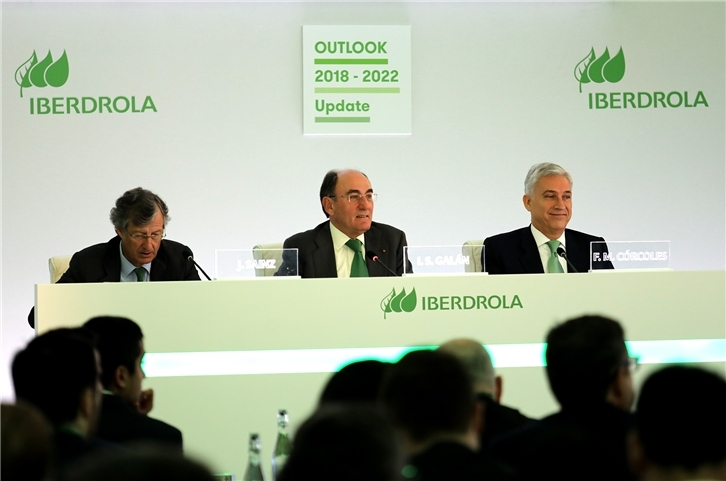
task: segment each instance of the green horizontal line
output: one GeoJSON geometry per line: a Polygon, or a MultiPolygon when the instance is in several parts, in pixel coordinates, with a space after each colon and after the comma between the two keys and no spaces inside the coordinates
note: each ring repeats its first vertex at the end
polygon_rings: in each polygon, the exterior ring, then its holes
{"type": "Polygon", "coordinates": [[[400,93],[400,88],[374,87],[342,87],[338,88],[328,87],[322,87],[318,88],[315,88],[315,93],[382,93],[386,94],[395,93],[400,93]]]}
{"type": "Polygon", "coordinates": [[[369,65],[373,64],[380,65],[388,65],[388,59],[360,58],[316,58],[314,63],[320,65],[369,65]]]}
{"type": "Polygon", "coordinates": [[[370,117],[315,117],[315,122],[318,123],[366,123],[370,122],[370,117]]]}
{"type": "MultiPolygon", "coordinates": [[[[351,362],[367,359],[395,362],[411,350],[436,348],[434,346],[382,347],[233,351],[146,353],[143,359],[143,368],[147,377],[204,376],[229,375],[279,374],[334,372],[351,362]]],[[[630,354],[638,357],[640,364],[700,363],[726,363],[726,339],[695,339],[691,340],[659,340],[626,342],[630,354]]],[[[487,344],[495,368],[511,368],[544,367],[546,343],[529,343],[525,344],[487,344]]]]}

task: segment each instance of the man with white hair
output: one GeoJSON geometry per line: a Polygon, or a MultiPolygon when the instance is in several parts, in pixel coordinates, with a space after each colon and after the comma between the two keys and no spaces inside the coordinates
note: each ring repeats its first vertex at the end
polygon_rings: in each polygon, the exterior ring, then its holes
{"type": "MultiPolygon", "coordinates": [[[[484,270],[491,274],[563,273],[586,272],[590,269],[590,243],[594,241],[604,242],[603,238],[572,230],[566,228],[572,216],[572,179],[569,173],[560,166],[552,163],[540,163],[531,167],[525,179],[525,193],[523,197],[524,207],[531,213],[531,225],[514,231],[489,237],[484,241],[483,260],[484,270]]],[[[611,261],[600,261],[592,268],[599,269],[613,269],[611,261]]],[[[605,252],[607,247],[603,244],[599,246],[599,252],[605,252]]]]}
{"type": "Polygon", "coordinates": [[[484,405],[484,423],[479,436],[481,449],[486,449],[492,439],[517,429],[535,420],[522,414],[517,410],[500,404],[503,384],[502,377],[496,374],[489,354],[482,344],[472,339],[461,338],[448,341],[440,345],[438,350],[452,355],[461,361],[473,382],[474,390],[477,400],[484,405]]]}

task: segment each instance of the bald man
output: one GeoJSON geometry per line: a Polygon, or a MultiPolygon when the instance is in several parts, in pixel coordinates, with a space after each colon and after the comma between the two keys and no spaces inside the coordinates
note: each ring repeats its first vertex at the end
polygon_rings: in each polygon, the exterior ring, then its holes
{"type": "Polygon", "coordinates": [[[500,404],[502,393],[502,377],[496,374],[489,353],[480,342],[470,339],[461,338],[448,341],[441,345],[438,350],[452,355],[463,363],[472,380],[477,398],[484,406],[484,419],[483,428],[480,433],[480,445],[482,449],[486,449],[492,439],[526,425],[534,420],[522,414],[517,410],[500,404]]]}
{"type": "MultiPolygon", "coordinates": [[[[288,253],[283,254],[283,264],[275,275],[298,275],[304,278],[328,278],[401,276],[404,272],[404,248],[407,244],[405,233],[389,225],[373,222],[372,218],[376,196],[367,176],[358,170],[331,170],[325,175],[320,190],[321,208],[329,219],[313,229],[293,235],[284,242],[284,249],[298,248],[298,264],[296,270],[294,259],[288,253]]],[[[412,272],[411,263],[405,258],[408,273],[412,272]]]]}

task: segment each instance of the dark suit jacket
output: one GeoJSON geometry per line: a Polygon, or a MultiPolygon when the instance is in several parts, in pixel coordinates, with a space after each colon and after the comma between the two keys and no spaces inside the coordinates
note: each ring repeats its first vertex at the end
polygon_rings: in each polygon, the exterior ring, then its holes
{"type": "Polygon", "coordinates": [[[99,439],[116,443],[146,442],[161,443],[168,447],[177,448],[181,453],[183,445],[182,434],[180,430],[170,425],[137,412],[131,409],[121,397],[111,394],[104,394],[98,429],[96,434],[99,439]]]}
{"type": "Polygon", "coordinates": [[[484,427],[480,435],[480,449],[483,451],[487,450],[492,440],[493,439],[514,431],[530,423],[535,422],[535,419],[530,418],[522,414],[517,410],[497,403],[492,397],[484,394],[477,394],[477,399],[484,404],[484,427]]]}
{"type": "Polygon", "coordinates": [[[495,440],[491,447],[491,453],[498,461],[515,469],[520,479],[533,479],[571,481],[635,481],[635,476],[630,472],[627,461],[626,437],[633,424],[633,415],[603,402],[598,405],[576,410],[566,409],[495,440]]]}
{"type": "MultiPolygon", "coordinates": [[[[483,258],[484,270],[490,274],[521,274],[544,273],[539,251],[529,226],[510,232],[496,235],[488,238],[484,241],[483,258]]],[[[568,258],[578,272],[587,272],[590,268],[590,242],[597,241],[604,241],[603,238],[572,230],[565,229],[565,248],[568,258]]],[[[593,264],[594,269],[613,269],[611,261],[606,261],[593,264]]],[[[568,273],[573,272],[568,268],[568,273]]]]}
{"type": "MultiPolygon", "coordinates": [[[[120,282],[121,264],[119,249],[120,237],[116,236],[106,243],[98,244],[88,247],[72,255],[68,269],[56,283],[85,283],[108,282],[120,282]]],[[[157,255],[151,264],[150,281],[167,281],[200,280],[199,275],[194,265],[187,257],[193,253],[190,248],[174,241],[163,239],[161,243],[157,255]]],[[[31,327],[34,327],[34,307],[27,318],[31,327]]]]}
{"type": "Polygon", "coordinates": [[[416,468],[416,474],[413,478],[414,481],[502,481],[512,479],[510,472],[499,465],[493,458],[480,455],[463,445],[453,442],[441,442],[433,445],[424,451],[413,456],[409,459],[409,463],[416,468]]]}
{"type": "MultiPolygon", "coordinates": [[[[337,273],[334,248],[328,220],[313,229],[293,235],[284,242],[284,248],[298,248],[298,274],[303,278],[332,278],[337,277],[337,273]]],[[[370,277],[380,277],[393,276],[380,263],[384,264],[399,276],[403,275],[404,270],[403,247],[407,245],[406,237],[404,232],[389,225],[372,222],[371,227],[365,234],[365,250],[374,252],[380,260],[376,263],[366,257],[366,263],[370,277]]],[[[275,275],[294,275],[294,260],[288,255],[283,254],[283,264],[275,275]]],[[[411,262],[406,259],[408,273],[412,272],[411,262]]]]}

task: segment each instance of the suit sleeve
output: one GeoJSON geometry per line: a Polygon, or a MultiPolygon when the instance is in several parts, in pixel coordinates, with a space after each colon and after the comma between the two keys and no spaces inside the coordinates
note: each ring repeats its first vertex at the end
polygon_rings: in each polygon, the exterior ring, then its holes
{"type": "Polygon", "coordinates": [[[484,241],[482,252],[482,257],[483,271],[492,274],[504,274],[504,268],[498,250],[493,245],[489,238],[484,241]]]}
{"type": "MultiPolygon", "coordinates": [[[[604,260],[597,262],[593,262],[593,269],[596,270],[614,269],[613,263],[609,260],[604,260]]],[[[609,249],[606,243],[605,244],[605,239],[601,237],[598,237],[593,240],[603,242],[601,250],[601,258],[605,257],[602,254],[609,254],[609,249]]],[[[591,254],[590,253],[589,244],[588,247],[588,258],[591,254]]]]}
{"type": "MultiPolygon", "coordinates": [[[[274,275],[275,276],[294,276],[298,275],[298,271],[299,259],[296,259],[294,251],[288,250],[283,250],[282,257],[282,264],[274,275]]],[[[292,245],[291,238],[287,238],[283,244],[283,249],[291,249],[296,247],[292,245]]]]}
{"type": "Polygon", "coordinates": [[[407,245],[407,241],[406,237],[405,232],[401,231],[401,241],[398,246],[396,252],[396,274],[401,277],[404,273],[404,261],[406,266],[405,273],[413,273],[412,266],[411,262],[405,254],[405,250],[404,249],[407,245]]]}
{"type": "Polygon", "coordinates": [[[184,254],[184,259],[186,259],[184,275],[183,280],[188,281],[195,280],[200,281],[201,279],[194,263],[189,258],[190,255],[193,259],[193,253],[189,247],[185,247],[184,254]]]}

